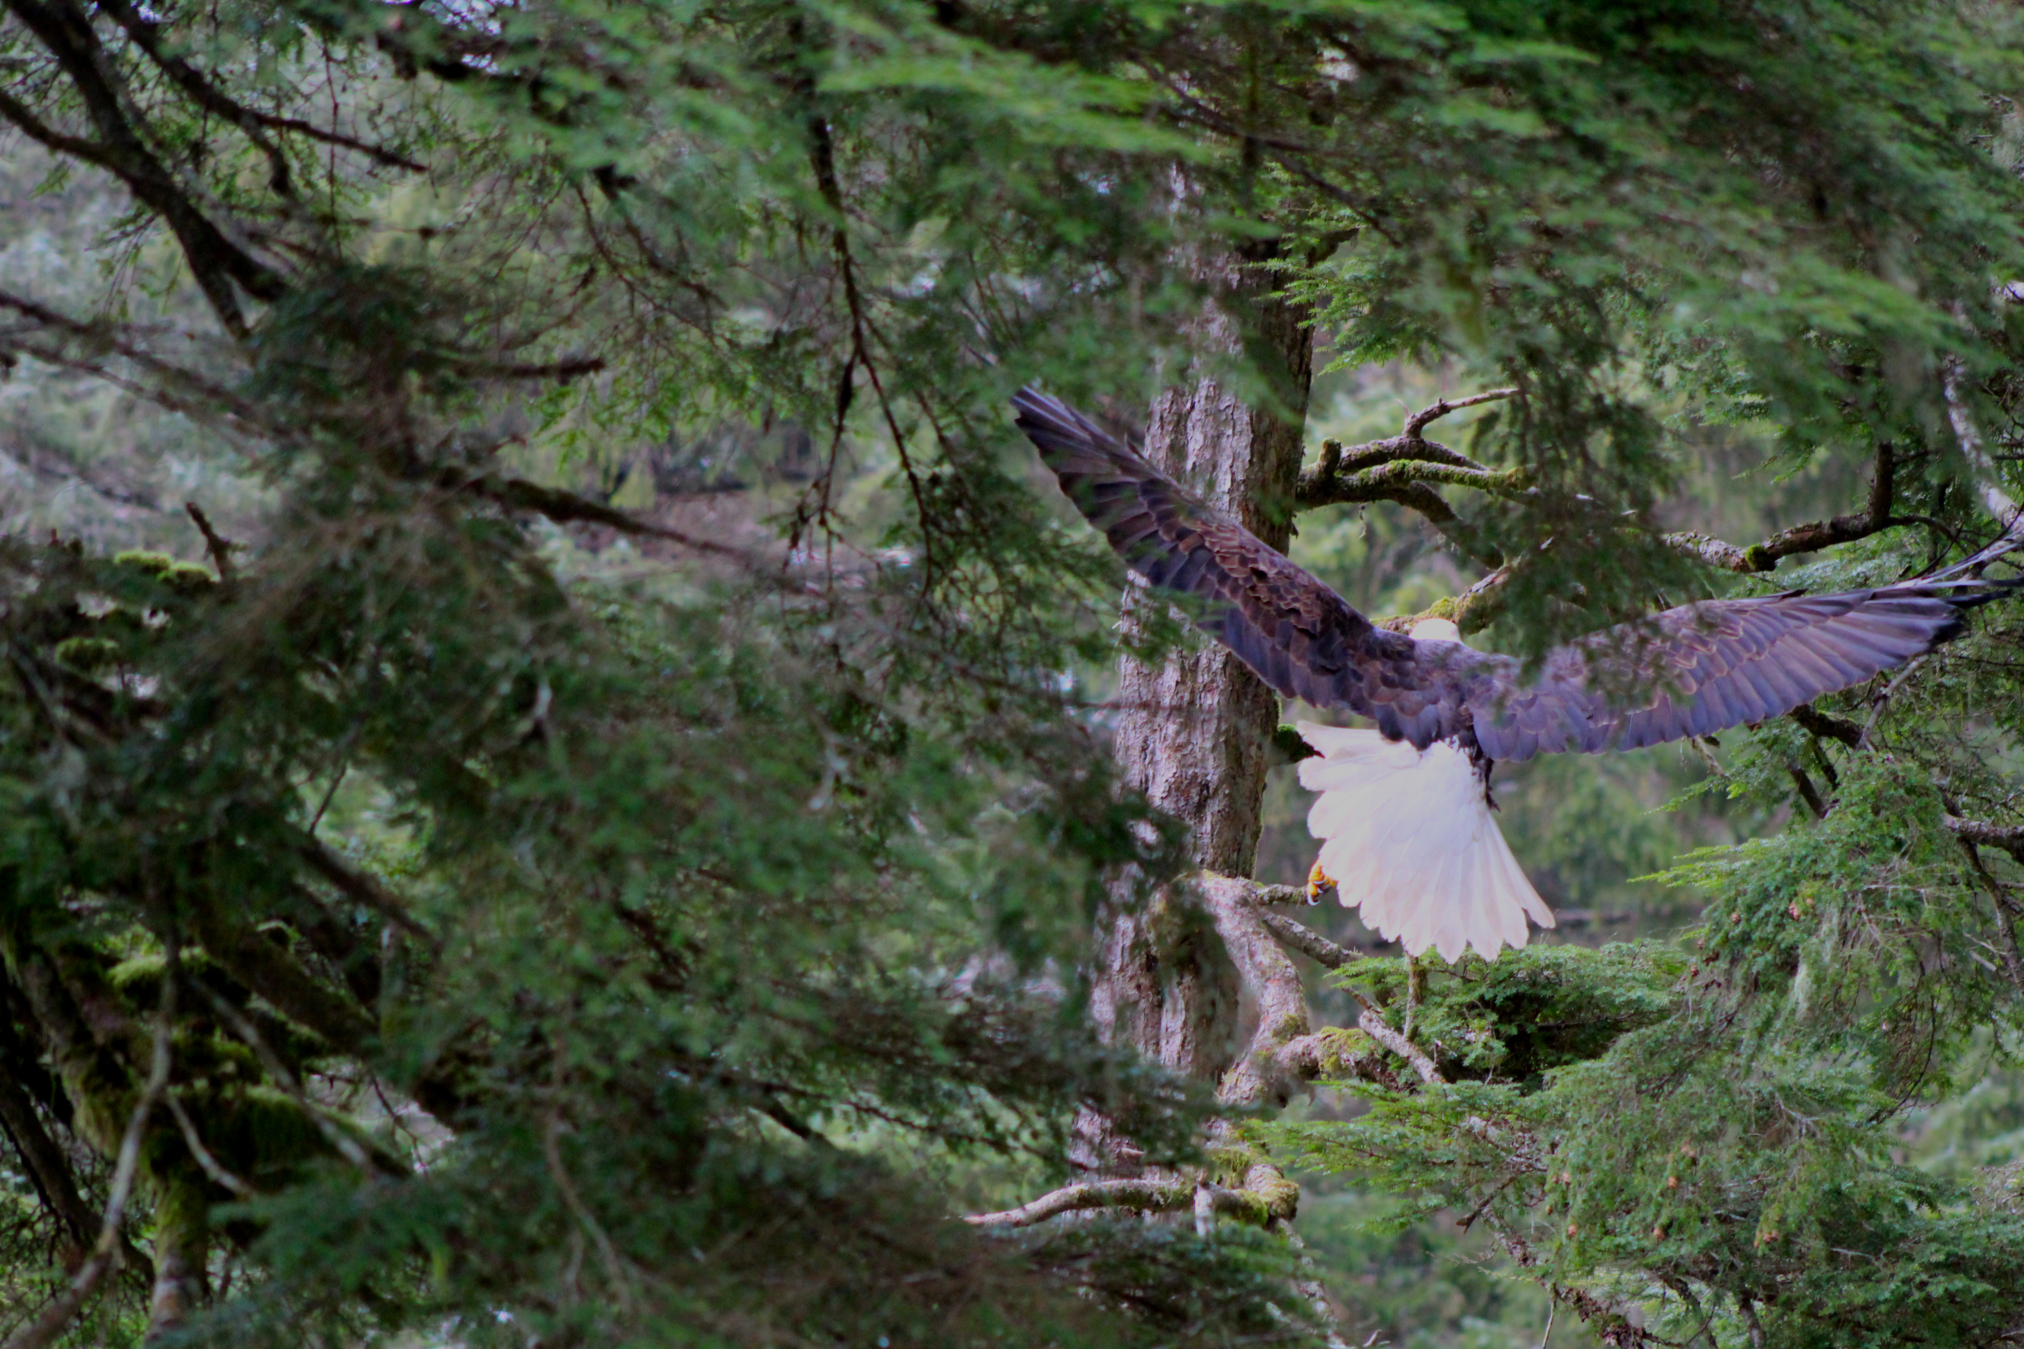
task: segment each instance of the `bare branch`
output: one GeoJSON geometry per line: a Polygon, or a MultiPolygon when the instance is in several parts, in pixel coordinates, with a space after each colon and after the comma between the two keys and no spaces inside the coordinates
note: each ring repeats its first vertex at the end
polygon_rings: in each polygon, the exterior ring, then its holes
{"type": "Polygon", "coordinates": [[[518,478],[499,479],[487,478],[470,484],[471,489],[511,509],[532,511],[558,523],[587,523],[600,525],[628,535],[664,539],[704,553],[727,557],[749,564],[756,560],[741,550],[644,521],[616,509],[565,491],[518,478]]]}
{"type": "Polygon", "coordinates": [[[1464,635],[1480,630],[1496,618],[1505,605],[1505,594],[1517,570],[1524,563],[1521,559],[1497,567],[1454,597],[1439,601],[1420,613],[1397,616],[1380,621],[1379,625],[1391,631],[1406,632],[1424,619],[1441,618],[1454,622],[1464,635]]]}
{"type": "Polygon", "coordinates": [[[1314,906],[1315,901],[1309,897],[1305,887],[1297,885],[1268,884],[1246,880],[1246,884],[1251,887],[1251,902],[1258,905],[1309,908],[1314,906]]]}
{"type": "Polygon", "coordinates": [[[1032,1226],[1067,1213],[1105,1208],[1124,1208],[1144,1212],[1202,1211],[1260,1224],[1290,1215],[1297,1188],[1268,1163],[1259,1163],[1247,1170],[1245,1186],[1233,1189],[1196,1178],[1158,1179],[1123,1179],[1081,1182],[1056,1189],[1015,1209],[963,1216],[962,1221],[974,1226],[1018,1228],[1032,1226]]]}
{"type": "Polygon", "coordinates": [[[1187,1180],[1121,1179],[1078,1183],[1052,1191],[1012,1210],[964,1216],[963,1221],[977,1226],[1028,1227],[1065,1213],[1118,1206],[1148,1212],[1166,1212],[1193,1207],[1195,1184],[1187,1180]]]}
{"type": "Polygon", "coordinates": [[[1516,386],[1485,391],[1453,400],[1441,399],[1413,414],[1405,421],[1404,432],[1406,437],[1418,438],[1426,425],[1455,411],[1494,401],[1501,401],[1519,396],[1521,391],[1516,386]]]}
{"type": "Polygon", "coordinates": [[[1424,1083],[1431,1085],[1443,1082],[1431,1058],[1403,1035],[1391,1027],[1375,1004],[1366,995],[1352,988],[1351,994],[1364,1009],[1357,1026],[1385,1048],[1407,1061],[1424,1083]]]}
{"type": "Polygon", "coordinates": [[[404,904],[369,874],[355,869],[318,840],[305,834],[296,847],[297,854],[316,873],[354,901],[374,910],[400,930],[437,950],[438,943],[433,933],[409,915],[404,904]]]}
{"type": "Polygon", "coordinates": [[[1455,485],[1508,497],[1529,489],[1529,479],[1522,469],[1496,472],[1422,435],[1425,425],[1458,409],[1518,395],[1515,389],[1500,389],[1453,400],[1440,400],[1408,417],[1401,435],[1346,449],[1337,442],[1325,441],[1318,464],[1300,474],[1294,493],[1294,509],[1304,510],[1332,504],[1389,500],[1416,510],[1461,550],[1487,566],[1500,566],[1503,557],[1462,520],[1430,484],[1455,485]]]}
{"type": "Polygon", "coordinates": [[[254,1052],[268,1072],[336,1152],[364,1174],[375,1174],[374,1160],[356,1138],[333,1122],[307,1098],[295,1076],[268,1044],[253,1021],[232,1003],[198,980],[193,980],[205,994],[215,1010],[254,1052]]]}
{"type": "MultiPolygon", "coordinates": [[[[1942,373],[1942,389],[1950,423],[1962,454],[1981,489],[1984,503],[1991,515],[2007,526],[2017,523],[2019,506],[2001,485],[1997,469],[1987,450],[1984,440],[1967,407],[1962,388],[1965,366],[1961,358],[1953,357],[1944,362],[1942,373]]],[[[1957,303],[1953,307],[1956,318],[1966,325],[1966,308],[1957,303]]]]}
{"type": "Polygon", "coordinates": [[[1285,915],[1262,912],[1257,915],[1260,922],[1284,945],[1309,957],[1326,968],[1336,969],[1366,953],[1348,949],[1285,915]]]}
{"type": "Polygon", "coordinates": [[[1395,1092],[1403,1093],[1406,1088],[1381,1055],[1375,1051],[1372,1038],[1353,1030],[1331,1028],[1292,1040],[1280,1046],[1275,1056],[1276,1067],[1289,1079],[1303,1083],[1351,1078],[1360,1078],[1395,1092]]]}

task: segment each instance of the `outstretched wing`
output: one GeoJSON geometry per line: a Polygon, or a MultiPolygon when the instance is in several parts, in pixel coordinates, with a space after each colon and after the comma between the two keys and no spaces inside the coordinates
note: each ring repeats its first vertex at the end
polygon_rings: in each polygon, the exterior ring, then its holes
{"type": "Polygon", "coordinates": [[[1377,628],[1316,578],[1158,470],[1124,443],[1053,397],[1027,389],[1016,395],[1017,424],[1030,437],[1072,501],[1107,537],[1129,566],[1155,585],[1203,600],[1200,625],[1235,652],[1276,691],[1318,706],[1342,706],[1374,720],[1389,739],[1406,739],[1422,749],[1469,726],[1461,681],[1447,670],[1422,664],[1419,649],[1431,645],[1377,628]]]}
{"type": "Polygon", "coordinates": [[[1917,578],[1882,588],[1823,595],[1796,594],[1704,602],[1666,610],[1646,620],[1607,629],[1550,652],[1540,678],[1520,686],[1518,663],[1504,658],[1480,668],[1468,691],[1478,744],[1494,760],[1523,760],[1537,753],[1638,748],[1779,716],[1812,699],[1862,683],[1959,635],[1965,628],[1965,610],[2012,592],[2019,583],[1960,576],[1958,567],[1944,577],[1917,578]]]}
{"type": "Polygon", "coordinates": [[[1539,676],[1526,682],[1519,661],[1443,641],[1417,641],[1376,628],[1313,576],[1155,469],[1138,454],[1057,400],[1026,389],[1015,398],[1019,422],[1077,505],[1134,569],[1156,585],[1198,597],[1209,604],[1201,623],[1283,695],[1370,716],[1387,737],[1425,745],[1469,731],[1492,760],[1524,760],[1538,753],[1638,748],[1763,720],[1901,665],[1964,631],[1964,611],[2015,591],[2024,580],[1989,581],[1975,574],[1993,558],[2024,544],[2024,519],[1988,548],[1941,573],[1874,589],[1823,595],[1790,594],[1689,604],[1551,650],[1539,676]]]}

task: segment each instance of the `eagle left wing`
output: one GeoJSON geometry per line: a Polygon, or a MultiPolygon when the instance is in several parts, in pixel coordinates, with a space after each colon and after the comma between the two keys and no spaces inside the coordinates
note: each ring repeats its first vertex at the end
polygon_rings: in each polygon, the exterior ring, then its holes
{"type": "Polygon", "coordinates": [[[1492,759],[1520,761],[1542,752],[1634,749],[1768,719],[1897,667],[1964,632],[1965,610],[2012,593],[2020,583],[1961,576],[1959,567],[1940,577],[1914,578],[1885,587],[1821,595],[1799,593],[1701,602],[1669,609],[1647,619],[1606,629],[1549,652],[1542,674],[1528,685],[1518,683],[1518,663],[1499,656],[1479,665],[1468,690],[1477,742],[1492,759]]]}
{"type": "Polygon", "coordinates": [[[1375,627],[1326,585],[1193,493],[1167,477],[1127,445],[1060,401],[1027,388],[1014,397],[1018,426],[1030,437],[1076,507],[1106,536],[1128,565],[1154,585],[1205,601],[1199,624],[1235,652],[1275,691],[1320,707],[1341,706],[1374,720],[1387,738],[1408,740],[1420,748],[1468,728],[1462,685],[1445,661],[1422,661],[1427,648],[1457,644],[1423,643],[1375,627]]]}

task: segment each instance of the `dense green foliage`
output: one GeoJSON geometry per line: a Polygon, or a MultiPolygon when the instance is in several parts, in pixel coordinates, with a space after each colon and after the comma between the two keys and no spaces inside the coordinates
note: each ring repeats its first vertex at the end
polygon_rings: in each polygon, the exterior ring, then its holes
{"type": "MultiPolygon", "coordinates": [[[[1032,380],[1130,420],[1156,389],[1206,372],[1324,437],[1393,435],[1378,364],[1418,392],[1517,391],[1462,418],[1468,460],[1387,462],[1347,475],[1294,551],[1377,613],[1438,608],[1514,652],[1705,590],[1857,585],[1905,574],[1994,538],[2020,443],[2024,36],[2008,11],[1973,3],[1303,0],[1279,4],[537,0],[511,5],[6,0],[0,414],[0,669],[0,1278],[12,1335],[127,1244],[60,1334],[81,1343],[917,1344],[1224,1343],[1323,1336],[1282,1228],[1090,1219],[995,1236],[949,1220],[1060,1181],[1076,1111],[1105,1115],[1160,1163],[1200,1161],[1211,1094],[1096,1042],[1085,1012],[1091,914],[1119,864],[1171,877],[1176,831],[1114,785],[1103,745],[1116,573],[1014,443],[1003,400],[1032,380]],[[1315,384],[1199,342],[1209,306],[1239,327],[1263,288],[1299,298],[1338,371],[1315,384]]],[[[1912,671],[1696,751],[1530,767],[1507,788],[1515,842],[1556,904],[1625,906],[1623,878],[1701,843],[1615,946],[1548,945],[1450,969],[1364,959],[1314,981],[1314,1001],[1353,1025],[1352,989],[1425,1055],[1432,1081],[1360,1030],[1335,1037],[1354,1084],[1217,1141],[1321,1169],[1303,1225],[1348,1335],[1530,1345],[1550,1305],[1558,1343],[1996,1344],[2024,1329],[2019,1070],[2019,617],[2000,609],[1912,671]],[[1642,812],[1675,791],[1689,797],[1679,830],[1642,812]]],[[[1263,864],[1299,874],[1282,832],[1263,864]]]]}

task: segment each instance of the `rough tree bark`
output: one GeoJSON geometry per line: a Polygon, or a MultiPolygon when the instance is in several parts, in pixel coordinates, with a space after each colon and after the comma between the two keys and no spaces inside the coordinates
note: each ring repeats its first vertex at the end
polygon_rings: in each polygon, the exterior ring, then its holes
{"type": "MultiPolygon", "coordinates": [[[[1249,406],[1228,386],[1200,375],[1158,397],[1152,408],[1145,449],[1154,465],[1192,485],[1274,547],[1286,547],[1303,449],[1302,423],[1311,375],[1312,331],[1304,310],[1271,294],[1273,280],[1259,258],[1225,254],[1198,269],[1214,294],[1191,336],[1202,363],[1243,354],[1272,381],[1281,410],[1249,406]]],[[[1251,873],[1258,841],[1268,745],[1279,716],[1278,698],[1226,649],[1205,642],[1178,649],[1154,665],[1127,658],[1121,668],[1116,752],[1126,781],[1190,828],[1191,861],[1202,869],[1239,877],[1251,873]]],[[[1239,992],[1234,971],[1208,917],[1182,892],[1163,893],[1144,909],[1129,906],[1129,880],[1116,892],[1105,916],[1092,1004],[1099,1033],[1185,1075],[1213,1082],[1228,1066],[1234,1047],[1239,992]]],[[[1078,1161],[1092,1172],[1115,1177],[1141,1175],[1137,1150],[1092,1115],[1081,1122],[1078,1161]]],[[[1156,600],[1136,585],[1127,602],[1127,617],[1156,600]]]]}

